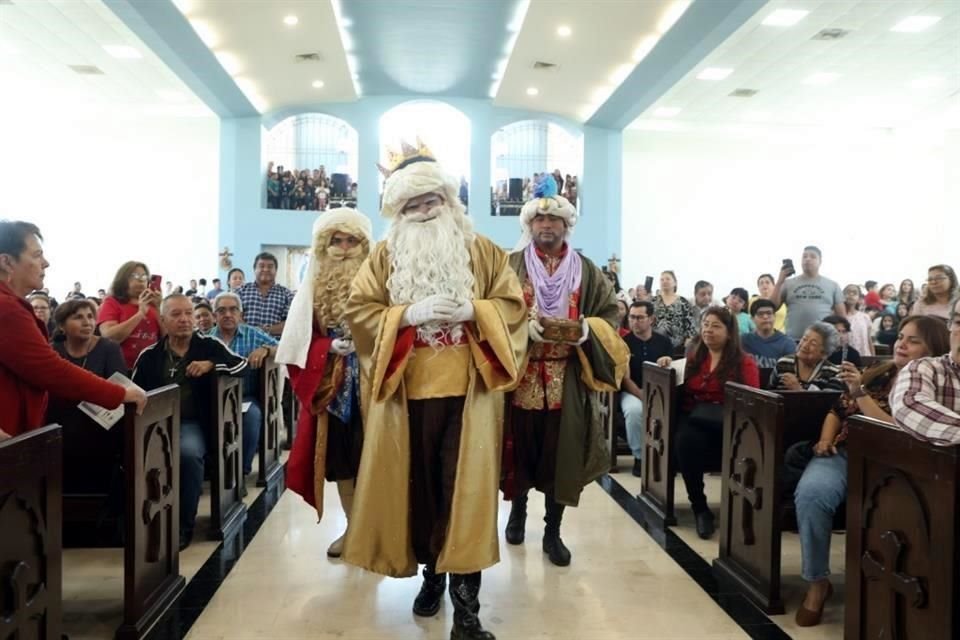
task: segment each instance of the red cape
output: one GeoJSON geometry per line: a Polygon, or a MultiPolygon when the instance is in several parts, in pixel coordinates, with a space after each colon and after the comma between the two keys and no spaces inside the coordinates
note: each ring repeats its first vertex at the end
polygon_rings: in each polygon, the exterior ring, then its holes
{"type": "Polygon", "coordinates": [[[317,435],[316,415],[312,407],[314,394],[322,381],[332,338],[325,337],[314,331],[305,367],[302,369],[295,365],[287,365],[293,391],[301,405],[296,429],[296,433],[287,464],[286,477],[286,487],[301,496],[310,505],[316,507],[314,492],[315,464],[315,451],[317,435]]]}

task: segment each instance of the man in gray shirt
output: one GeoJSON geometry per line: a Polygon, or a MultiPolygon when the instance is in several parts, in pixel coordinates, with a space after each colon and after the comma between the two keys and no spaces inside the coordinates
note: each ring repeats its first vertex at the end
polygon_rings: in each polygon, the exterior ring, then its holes
{"type": "Polygon", "coordinates": [[[787,304],[786,334],[795,340],[799,340],[810,325],[832,314],[846,316],[843,292],[837,282],[821,276],[819,272],[822,254],[817,246],[806,246],[803,251],[801,262],[802,274],[790,278],[792,265],[786,264],[782,267],[772,296],[774,304],[787,304]]]}

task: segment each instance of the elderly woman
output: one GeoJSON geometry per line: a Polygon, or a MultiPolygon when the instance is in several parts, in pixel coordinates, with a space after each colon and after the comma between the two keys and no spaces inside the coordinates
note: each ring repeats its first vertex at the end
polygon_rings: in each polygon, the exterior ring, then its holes
{"type": "Polygon", "coordinates": [[[203,300],[194,305],[194,310],[193,315],[195,328],[200,333],[205,335],[209,333],[216,325],[215,319],[211,305],[209,301],[203,300]]]}
{"type": "MultiPolygon", "coordinates": [[[[703,539],[711,538],[715,529],[715,519],[707,504],[704,488],[703,476],[708,466],[719,466],[722,453],[724,384],[730,380],[759,388],[759,370],[754,359],[742,351],[736,320],[729,310],[719,307],[712,307],[703,313],[700,339],[692,353],[687,358],[684,393],[681,400],[676,437],[676,455],[695,516],[697,533],[703,539]]],[[[669,364],[669,358],[663,358],[657,362],[662,366],[669,364]]]]}
{"type": "Polygon", "coordinates": [[[823,322],[816,322],[806,330],[798,344],[796,353],[780,358],[772,375],[771,388],[781,390],[811,390],[842,389],[842,383],[837,379],[841,368],[827,359],[840,345],[840,335],[833,325],[823,322]]]}
{"type": "Polygon", "coordinates": [[[927,286],[925,294],[915,304],[911,313],[915,315],[923,315],[939,317],[946,323],[949,318],[952,308],[950,303],[956,295],[958,290],[958,281],[954,269],[947,264],[933,265],[928,271],[927,286]]]}
{"type": "MultiPolygon", "coordinates": [[[[116,480],[122,443],[122,429],[107,431],[93,422],[77,408],[77,403],[51,395],[45,421],[63,425],[64,451],[63,483],[66,491],[73,493],[105,493],[110,490],[112,481],[116,480]],[[92,465],[82,456],[70,455],[78,451],[95,451],[116,459],[116,465],[92,465]]],[[[96,324],[96,306],[87,299],[73,299],[59,305],[55,314],[57,337],[53,344],[54,350],[64,359],[105,379],[116,373],[126,374],[127,368],[119,345],[111,341],[94,335],[96,324]]]]}
{"type": "Polygon", "coordinates": [[[163,332],[160,322],[158,309],[161,299],[160,292],[149,289],[150,272],[143,262],[130,261],[125,263],[118,269],[111,287],[111,295],[105,299],[99,311],[98,322],[102,336],[120,344],[128,370],[133,368],[136,360],[142,350],[156,343],[163,332]]]}
{"type": "Polygon", "coordinates": [[[693,307],[690,302],[677,294],[677,280],[673,271],[668,270],[662,272],[660,278],[660,292],[653,300],[657,322],[656,331],[668,337],[675,348],[684,346],[688,338],[696,336],[697,330],[693,322],[693,307]]]}
{"type": "Polygon", "coordinates": [[[901,321],[892,360],[879,363],[862,373],[846,361],[839,376],[846,390],[837,411],[831,412],[824,421],[819,439],[816,443],[798,443],[785,454],[788,471],[801,475],[795,491],[795,499],[801,547],[802,576],[809,584],[803,603],[796,613],[797,626],[813,626],[819,624],[825,603],[833,591],[828,577],[832,524],[836,510],[846,499],[847,483],[846,420],[852,415],[861,414],[893,424],[888,398],[899,371],[910,362],[919,358],[943,355],[949,351],[949,334],[944,324],[934,317],[910,316],[901,321]]]}

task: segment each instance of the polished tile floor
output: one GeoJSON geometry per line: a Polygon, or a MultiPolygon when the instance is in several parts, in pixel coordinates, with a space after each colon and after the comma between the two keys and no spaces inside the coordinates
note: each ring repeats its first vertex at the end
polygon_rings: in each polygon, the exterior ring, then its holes
{"type": "MultiPolygon", "coordinates": [[[[563,528],[564,538],[574,555],[572,566],[560,569],[549,564],[540,548],[543,508],[540,496],[531,499],[527,545],[520,547],[501,546],[502,562],[483,574],[482,620],[499,638],[597,640],[646,638],[725,639],[749,638],[597,484],[586,487],[580,509],[569,510],[563,528]]],[[[260,638],[314,638],[386,639],[447,638],[452,621],[452,609],[448,601],[436,617],[417,619],[410,610],[420,579],[388,579],[325,558],[326,545],[343,529],[345,519],[336,511],[317,525],[310,509],[298,497],[287,492],[188,635],[189,640],[260,638]]],[[[328,505],[338,505],[334,485],[328,485],[328,505]]],[[[502,504],[501,521],[505,523],[510,505],[502,504]]]]}
{"type": "MultiPolygon", "coordinates": [[[[783,543],[783,583],[787,614],[768,618],[740,598],[716,593],[694,580],[717,555],[717,542],[697,539],[681,479],[678,483],[678,523],[673,544],[661,549],[628,512],[637,513],[631,496],[640,491],[640,480],[630,475],[627,457],[621,459],[621,472],[585,489],[580,508],[567,510],[562,535],[575,556],[569,568],[552,567],[541,551],[543,504],[540,494],[531,497],[527,544],[518,548],[501,543],[501,563],[484,573],[482,621],[498,638],[596,640],[647,638],[775,638],[818,639],[842,637],[843,575],[833,577],[837,592],[821,626],[813,629],[796,629],[792,619],[805,587],[799,576],[799,544],[795,534],[786,534],[783,543]]],[[[218,543],[198,540],[181,557],[181,569],[188,581],[196,575],[203,598],[182,606],[195,608],[150,637],[179,638],[178,627],[191,640],[334,638],[364,640],[448,638],[453,611],[448,601],[435,618],[419,619],[409,609],[419,586],[419,578],[389,580],[326,558],[324,549],[345,527],[334,485],[327,484],[328,515],[319,525],[311,508],[290,491],[283,494],[259,528],[223,581],[223,569],[200,568],[224,553],[218,543]]],[[[67,550],[64,565],[64,628],[72,640],[109,639],[120,620],[122,589],[121,550],[67,550]]],[[[833,567],[843,568],[843,536],[836,535],[832,552],[833,567]]],[[[719,478],[707,480],[708,495],[714,508],[719,508],[719,478]]],[[[506,522],[510,504],[501,503],[500,525],[506,522]]],[[[253,489],[246,503],[251,504],[259,492],[253,489]]],[[[206,498],[201,503],[201,517],[209,504],[206,498]]]]}

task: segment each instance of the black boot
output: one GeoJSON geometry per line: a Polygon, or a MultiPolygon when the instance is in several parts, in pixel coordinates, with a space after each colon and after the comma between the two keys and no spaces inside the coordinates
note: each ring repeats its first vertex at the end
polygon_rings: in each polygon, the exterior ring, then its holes
{"type": "Polygon", "coordinates": [[[413,608],[413,613],[418,616],[425,617],[433,617],[439,610],[440,606],[446,586],[446,573],[437,574],[431,566],[427,565],[422,571],[423,579],[423,583],[419,592],[414,601],[413,608]]]}
{"type": "Polygon", "coordinates": [[[560,527],[565,506],[556,502],[551,496],[545,496],[546,514],[544,520],[546,524],[543,540],[543,551],[548,554],[550,561],[557,566],[568,566],[571,561],[571,554],[560,538],[560,527]]]}
{"type": "Polygon", "coordinates": [[[483,629],[478,616],[480,607],[478,598],[480,588],[481,576],[480,572],[469,574],[451,574],[450,589],[450,594],[454,609],[454,623],[449,640],[495,640],[495,635],[483,629]]]}
{"type": "Polygon", "coordinates": [[[527,493],[521,493],[513,498],[511,510],[505,532],[505,537],[507,542],[512,545],[519,545],[523,543],[525,538],[525,525],[527,513],[527,493]]]}

